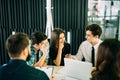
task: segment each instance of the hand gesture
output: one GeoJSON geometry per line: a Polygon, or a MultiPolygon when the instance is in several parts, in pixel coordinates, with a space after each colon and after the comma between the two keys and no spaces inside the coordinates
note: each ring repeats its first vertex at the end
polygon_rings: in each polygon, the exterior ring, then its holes
{"type": "Polygon", "coordinates": [[[64,45],[64,43],[59,40],[59,49],[63,49],[64,45]]]}
{"type": "Polygon", "coordinates": [[[40,49],[43,53],[47,53],[47,45],[43,44],[42,44],[40,48],[40,49]]]}
{"type": "Polygon", "coordinates": [[[67,54],[66,53],[65,58],[72,58],[72,55],[71,54],[67,54]]]}

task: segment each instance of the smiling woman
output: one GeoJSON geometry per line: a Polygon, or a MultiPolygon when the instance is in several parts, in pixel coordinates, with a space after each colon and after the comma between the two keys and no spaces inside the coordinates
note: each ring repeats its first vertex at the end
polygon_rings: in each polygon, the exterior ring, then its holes
{"type": "Polygon", "coordinates": [[[55,28],[52,32],[51,36],[50,45],[50,53],[49,54],[52,61],[52,65],[61,66],[59,65],[64,65],[64,59],[66,55],[70,54],[70,47],[71,49],[70,44],[66,43],[65,39],[65,35],[63,30],[59,28],[55,28]]]}

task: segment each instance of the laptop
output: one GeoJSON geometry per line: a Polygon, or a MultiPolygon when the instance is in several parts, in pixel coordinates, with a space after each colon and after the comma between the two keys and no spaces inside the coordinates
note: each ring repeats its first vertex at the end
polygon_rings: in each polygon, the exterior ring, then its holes
{"type": "Polygon", "coordinates": [[[68,58],[64,58],[65,66],[66,76],[69,77],[73,78],[77,80],[90,80],[92,68],[92,64],[88,62],[85,62],[71,59],[68,58]]]}

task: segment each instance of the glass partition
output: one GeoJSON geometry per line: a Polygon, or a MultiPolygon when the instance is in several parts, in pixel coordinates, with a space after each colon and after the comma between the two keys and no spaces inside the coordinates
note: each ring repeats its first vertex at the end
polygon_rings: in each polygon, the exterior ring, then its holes
{"type": "Polygon", "coordinates": [[[120,25],[119,21],[119,17],[120,5],[120,1],[116,0],[88,0],[88,25],[94,23],[99,24],[101,27],[103,31],[102,36],[101,34],[101,39],[103,39],[103,40],[107,38],[114,38],[119,39],[119,23],[120,25]]]}

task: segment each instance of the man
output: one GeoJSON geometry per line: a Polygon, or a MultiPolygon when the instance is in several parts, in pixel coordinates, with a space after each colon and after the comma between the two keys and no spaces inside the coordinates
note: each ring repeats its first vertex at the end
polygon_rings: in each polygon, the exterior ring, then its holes
{"type": "Polygon", "coordinates": [[[7,65],[1,67],[0,70],[0,80],[49,80],[48,76],[42,71],[36,69],[26,64],[26,60],[29,60],[30,54],[30,50],[29,39],[27,35],[23,33],[17,33],[13,35],[12,35],[8,38],[6,42],[6,46],[8,51],[8,55],[9,55],[11,60],[9,62],[7,65]]]}
{"type": "Polygon", "coordinates": [[[27,62],[29,66],[30,65],[36,67],[46,66],[48,62],[49,54],[49,43],[47,39],[47,36],[45,34],[38,32],[34,32],[33,34],[32,32],[31,39],[31,47],[30,45],[31,51],[31,57],[29,61],[27,62]]]}
{"type": "Polygon", "coordinates": [[[83,41],[79,47],[77,54],[76,53],[75,58],[79,59],[77,60],[82,60],[84,56],[85,61],[90,62],[92,62],[92,58],[91,60],[92,56],[91,54],[92,54],[91,50],[92,52],[92,46],[94,49],[94,53],[95,63],[96,61],[96,54],[99,46],[102,41],[100,40],[100,36],[102,32],[102,30],[100,26],[96,24],[90,24],[92,25],[88,25],[86,29],[86,36],[84,37],[88,40],[83,41]]]}

